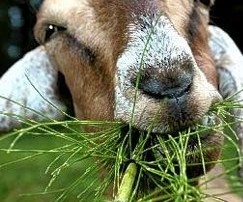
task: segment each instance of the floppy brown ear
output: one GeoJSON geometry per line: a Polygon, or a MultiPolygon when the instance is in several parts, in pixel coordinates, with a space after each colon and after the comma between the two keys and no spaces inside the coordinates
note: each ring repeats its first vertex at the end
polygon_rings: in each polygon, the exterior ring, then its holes
{"type": "Polygon", "coordinates": [[[58,73],[53,67],[50,62],[44,47],[40,46],[26,54],[23,58],[14,64],[0,79],[0,132],[8,131],[14,128],[21,126],[21,122],[25,119],[32,119],[37,121],[41,121],[51,119],[59,120],[64,118],[64,114],[60,111],[66,111],[66,107],[59,97],[57,85],[58,73]]]}
{"type": "MultiPolygon", "coordinates": [[[[209,44],[211,49],[212,54],[215,62],[219,78],[219,90],[223,98],[229,98],[234,101],[242,105],[243,107],[243,56],[241,52],[229,35],[221,29],[217,27],[213,26],[209,26],[210,40],[209,44]]],[[[243,109],[239,108],[235,108],[233,111],[234,118],[237,123],[234,127],[235,131],[238,136],[241,155],[243,155],[243,109]]],[[[241,163],[240,172],[240,176],[243,177],[243,163],[241,163]]]]}

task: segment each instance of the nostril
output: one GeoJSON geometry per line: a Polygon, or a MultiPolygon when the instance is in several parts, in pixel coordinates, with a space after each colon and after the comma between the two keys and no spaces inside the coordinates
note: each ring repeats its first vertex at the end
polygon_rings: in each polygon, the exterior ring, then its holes
{"type": "Polygon", "coordinates": [[[192,82],[192,74],[187,72],[182,72],[178,75],[179,74],[167,75],[163,75],[163,76],[156,74],[147,74],[143,76],[141,76],[138,87],[139,91],[140,90],[145,94],[156,99],[171,98],[180,97],[187,93],[190,90],[192,82]]]}

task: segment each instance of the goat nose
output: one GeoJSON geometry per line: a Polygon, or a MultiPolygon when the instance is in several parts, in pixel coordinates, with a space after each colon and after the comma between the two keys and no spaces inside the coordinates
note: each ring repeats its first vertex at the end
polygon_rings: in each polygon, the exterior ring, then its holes
{"type": "Polygon", "coordinates": [[[138,85],[138,89],[140,90],[145,94],[156,99],[171,98],[173,98],[180,97],[189,92],[191,87],[193,76],[192,72],[188,71],[182,70],[161,71],[152,69],[147,69],[142,72],[138,85]]]}

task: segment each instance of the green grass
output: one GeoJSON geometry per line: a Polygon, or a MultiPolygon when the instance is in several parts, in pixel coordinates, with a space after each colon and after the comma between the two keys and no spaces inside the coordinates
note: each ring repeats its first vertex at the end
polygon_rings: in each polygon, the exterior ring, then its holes
{"type": "Polygon", "coordinates": [[[229,129],[226,129],[226,133],[229,135],[229,139],[226,139],[225,142],[222,152],[221,158],[223,161],[223,165],[227,173],[226,175],[225,173],[225,178],[229,183],[232,193],[235,193],[241,197],[243,197],[243,183],[242,179],[240,179],[238,171],[239,157],[238,148],[235,147],[234,143],[237,144],[238,144],[238,142],[236,138],[229,129]]]}
{"type": "MultiPolygon", "coordinates": [[[[67,168],[63,168],[51,186],[50,190],[46,191],[45,190],[52,178],[53,180],[52,172],[64,163],[67,159],[68,155],[60,155],[60,153],[54,153],[48,152],[45,154],[40,150],[47,151],[51,148],[56,148],[64,146],[63,140],[58,138],[49,136],[45,137],[41,136],[42,137],[25,137],[18,142],[14,148],[15,151],[7,153],[2,151],[1,154],[0,178],[1,176],[0,187],[0,191],[1,201],[11,202],[16,201],[21,201],[25,202],[30,201],[55,201],[62,192],[61,190],[68,187],[76,180],[85,173],[88,168],[92,166],[93,161],[88,159],[77,163],[67,168]],[[24,151],[29,149],[36,150],[32,152],[24,151]],[[55,193],[55,192],[59,190],[61,191],[55,193]],[[54,194],[50,192],[54,191],[54,194]],[[20,160],[20,162],[15,162],[20,160]]],[[[91,177],[87,177],[79,183],[78,189],[72,190],[67,199],[69,201],[77,201],[77,195],[89,185],[94,182],[98,184],[98,175],[95,169],[90,173],[91,177]]],[[[12,143],[11,138],[1,142],[1,148],[5,148],[12,143]]],[[[92,198],[93,193],[89,192],[84,196],[87,200],[92,198]]]]}
{"type": "MultiPolygon", "coordinates": [[[[102,126],[107,128],[102,132],[109,136],[109,139],[100,133],[89,133],[91,134],[82,133],[79,125],[87,125],[91,126],[93,122],[78,122],[74,120],[72,121],[41,123],[34,123],[26,122],[27,127],[13,132],[0,138],[0,149],[1,153],[0,166],[0,172],[4,179],[0,181],[1,199],[8,201],[17,201],[17,199],[24,201],[42,201],[42,198],[46,198],[50,201],[76,201],[84,199],[87,200],[93,200],[95,194],[100,200],[101,191],[106,187],[105,182],[102,182],[98,174],[102,169],[105,163],[104,159],[111,158],[109,153],[113,152],[109,145],[112,141],[115,143],[113,134],[117,131],[120,131],[120,126],[114,127],[119,123],[106,123],[102,122],[102,126]],[[26,195],[19,198],[19,194],[26,194],[26,195]],[[113,127],[109,129],[109,124],[113,127]],[[98,164],[103,166],[98,168],[98,164]],[[97,141],[102,142],[98,145],[97,141]]],[[[96,128],[100,126],[101,122],[95,122],[92,126],[96,128]]]]}
{"type": "MultiPolygon", "coordinates": [[[[1,177],[0,186],[0,191],[1,201],[22,201],[26,202],[31,201],[103,201],[102,196],[105,189],[110,183],[115,194],[120,185],[123,176],[121,172],[127,164],[131,159],[137,164],[136,171],[138,173],[134,179],[134,186],[132,186],[130,201],[169,201],[173,199],[173,201],[201,201],[204,196],[200,190],[191,185],[185,173],[188,141],[190,136],[199,134],[204,128],[200,126],[197,131],[198,133],[187,131],[182,132],[179,136],[175,138],[171,136],[166,140],[162,139],[158,134],[156,145],[147,146],[150,134],[150,132],[146,133],[140,132],[138,141],[131,151],[128,143],[131,139],[128,132],[122,135],[120,131],[124,126],[120,123],[98,122],[84,122],[74,120],[70,121],[43,123],[31,123],[28,127],[13,132],[5,136],[0,139],[0,149],[1,153],[0,166],[0,173],[1,177]],[[140,187],[143,182],[144,176],[158,187],[151,191],[144,190],[140,187]],[[80,130],[80,126],[88,126],[96,127],[104,127],[102,132],[89,133],[85,133],[80,130]],[[159,153],[154,161],[148,162],[144,157],[148,151],[152,152],[156,155],[158,148],[164,151],[163,157],[159,153]],[[108,166],[108,173],[101,178],[99,174],[103,169],[108,166]],[[175,172],[175,160],[177,161],[180,170],[179,174],[175,172]],[[165,182],[169,182],[169,186],[165,184],[161,184],[161,179],[165,182]]],[[[237,192],[243,189],[237,177],[236,169],[231,170],[238,164],[237,156],[239,155],[236,144],[235,146],[236,138],[229,128],[227,132],[222,158],[227,171],[233,170],[227,174],[233,189],[237,192]]]]}
{"type": "Polygon", "coordinates": [[[206,197],[200,189],[192,185],[192,181],[186,176],[186,171],[188,155],[196,155],[201,159],[203,169],[206,170],[206,165],[199,137],[206,131],[210,132],[220,130],[225,126],[225,144],[221,160],[224,164],[226,169],[222,174],[227,176],[233,188],[232,192],[240,192],[243,188],[237,177],[236,168],[239,158],[239,150],[236,137],[232,129],[231,116],[227,111],[241,106],[229,100],[226,100],[213,106],[209,113],[215,113],[221,120],[221,125],[214,125],[207,127],[197,124],[197,130],[182,131],[175,137],[169,135],[164,140],[160,135],[152,134],[149,130],[145,132],[134,130],[132,126],[128,127],[118,122],[79,121],[74,118],[66,121],[60,121],[50,120],[50,122],[40,123],[30,120],[25,120],[19,117],[25,123],[25,127],[0,137],[0,173],[1,177],[0,186],[1,201],[37,201],[104,201],[104,192],[108,188],[115,198],[126,196],[127,201],[174,201],[178,202],[187,201],[202,201],[206,197]],[[198,142],[198,149],[188,154],[188,143],[192,135],[198,142]],[[132,169],[130,177],[124,179],[122,174],[129,172],[125,168],[135,162],[136,167],[132,169]],[[88,133],[83,130],[87,126],[93,128],[93,132],[88,133]],[[120,187],[122,178],[125,182],[125,186],[120,187]],[[152,155],[153,159],[147,158],[152,155]],[[153,135],[153,142],[150,141],[153,135]],[[123,192],[128,187],[128,191],[123,192]]]}

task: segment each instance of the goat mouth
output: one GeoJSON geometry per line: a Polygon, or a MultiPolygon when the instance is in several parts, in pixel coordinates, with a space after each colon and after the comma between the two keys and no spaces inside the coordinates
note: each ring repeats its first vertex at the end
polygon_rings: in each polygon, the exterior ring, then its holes
{"type": "MultiPolygon", "coordinates": [[[[159,159],[163,159],[167,157],[166,152],[173,153],[173,146],[171,147],[170,143],[177,142],[176,144],[180,145],[180,138],[184,136],[185,138],[188,137],[188,142],[184,145],[186,150],[185,155],[186,162],[187,166],[186,170],[188,178],[196,178],[204,174],[208,171],[214,166],[220,155],[223,142],[223,137],[220,131],[220,119],[214,115],[207,115],[202,118],[201,122],[192,126],[187,128],[183,128],[169,133],[157,133],[146,131],[142,131],[136,128],[132,128],[131,137],[132,144],[134,148],[132,150],[135,148],[139,140],[141,135],[146,136],[147,139],[144,150],[145,150],[144,154],[147,161],[156,161],[159,159]],[[161,143],[161,138],[162,140],[164,143],[161,143]],[[165,143],[167,146],[162,145],[165,143]]],[[[179,160],[175,158],[172,160],[175,165],[176,169],[178,169],[179,160]]]]}
{"type": "Polygon", "coordinates": [[[219,119],[216,115],[212,114],[208,114],[204,116],[200,121],[196,122],[189,123],[188,125],[182,125],[182,127],[180,127],[173,131],[162,134],[163,135],[170,135],[174,137],[177,136],[179,136],[180,133],[185,132],[192,134],[197,133],[199,133],[200,137],[203,138],[211,133],[216,130],[220,128],[221,123],[221,119],[219,119]]]}
{"type": "Polygon", "coordinates": [[[152,138],[155,135],[159,135],[166,139],[169,136],[176,137],[180,135],[180,134],[184,132],[190,133],[194,133],[199,132],[202,138],[210,134],[209,131],[211,131],[220,130],[221,120],[220,118],[213,114],[208,114],[202,117],[200,121],[187,124],[186,125],[184,124],[177,123],[176,125],[180,126],[170,130],[161,130],[161,132],[158,130],[156,129],[155,131],[152,125],[147,127],[149,129],[147,130],[143,130],[134,126],[132,126],[132,127],[135,132],[133,133],[137,134],[142,132],[143,133],[149,134],[152,138]]]}

